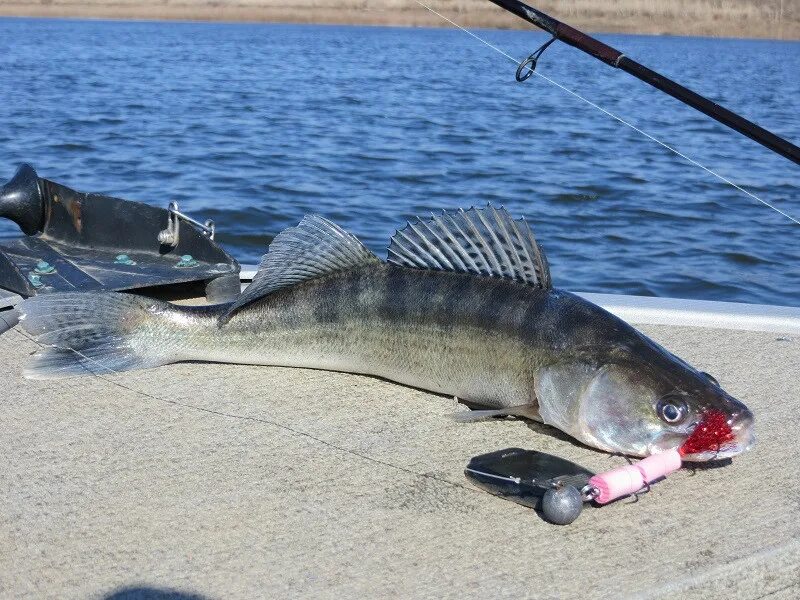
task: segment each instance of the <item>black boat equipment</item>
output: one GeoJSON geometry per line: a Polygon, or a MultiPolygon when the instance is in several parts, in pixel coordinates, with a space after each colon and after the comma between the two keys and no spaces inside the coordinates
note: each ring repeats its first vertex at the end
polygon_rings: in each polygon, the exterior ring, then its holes
{"type": "Polygon", "coordinates": [[[24,297],[60,291],[127,290],[147,288],[154,293],[166,293],[166,286],[202,285],[201,291],[211,301],[220,302],[234,299],[240,292],[239,263],[214,242],[214,222],[201,223],[180,212],[176,203],[172,202],[167,210],[95,193],[82,193],[55,182],[39,177],[30,165],[22,165],[12,179],[0,187],[0,216],[14,221],[25,235],[0,242],[0,299],[11,295],[24,297]]]}

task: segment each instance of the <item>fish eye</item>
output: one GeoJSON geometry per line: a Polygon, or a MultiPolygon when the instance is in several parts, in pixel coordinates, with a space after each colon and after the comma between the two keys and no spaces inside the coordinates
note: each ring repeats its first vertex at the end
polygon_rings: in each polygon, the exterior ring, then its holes
{"type": "Polygon", "coordinates": [[[706,372],[701,372],[702,376],[703,375],[715,385],[719,387],[719,383],[717,379],[708,373],[706,372]]]}
{"type": "Polygon", "coordinates": [[[674,397],[666,397],[659,401],[657,408],[658,415],[661,419],[670,424],[675,424],[683,420],[688,415],[688,408],[684,400],[674,397]]]}

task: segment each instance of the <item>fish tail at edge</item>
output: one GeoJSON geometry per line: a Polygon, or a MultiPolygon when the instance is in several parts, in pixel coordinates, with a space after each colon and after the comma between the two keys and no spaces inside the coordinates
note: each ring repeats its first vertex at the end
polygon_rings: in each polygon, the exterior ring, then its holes
{"type": "Polygon", "coordinates": [[[166,302],[124,293],[107,292],[103,293],[67,293],[35,296],[22,303],[20,325],[41,346],[23,373],[29,379],[52,379],[80,375],[106,375],[117,372],[158,366],[181,360],[187,329],[187,322],[196,322],[200,311],[176,306],[166,302]]]}

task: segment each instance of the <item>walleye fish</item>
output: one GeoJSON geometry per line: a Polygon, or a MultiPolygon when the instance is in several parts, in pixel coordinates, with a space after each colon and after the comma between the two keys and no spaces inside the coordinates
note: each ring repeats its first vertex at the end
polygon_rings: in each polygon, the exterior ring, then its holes
{"type": "Polygon", "coordinates": [[[700,461],[733,456],[749,448],[753,441],[753,416],[746,406],[726,393],[710,375],[700,372],[607,311],[571,293],[553,289],[546,257],[524,220],[513,220],[504,209],[487,208],[451,211],[410,223],[391,238],[387,262],[381,261],[352,235],[319,215],[306,216],[298,226],[283,231],[273,240],[251,284],[234,303],[201,307],[184,307],[135,295],[115,293],[67,293],[35,296],[21,304],[21,325],[44,346],[25,373],[30,378],[50,378],[87,373],[108,373],[190,360],[313,368],[372,375],[457,398],[484,409],[470,413],[478,417],[513,415],[544,422],[597,449],[639,457],[679,448],[685,460],[700,461]]]}

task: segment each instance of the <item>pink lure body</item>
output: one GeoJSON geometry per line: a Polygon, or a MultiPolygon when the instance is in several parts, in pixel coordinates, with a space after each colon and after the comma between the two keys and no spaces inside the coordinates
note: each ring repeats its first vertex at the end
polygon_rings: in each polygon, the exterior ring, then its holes
{"type": "Polygon", "coordinates": [[[635,464],[625,466],[593,476],[588,483],[600,493],[593,499],[601,505],[634,493],[642,489],[645,485],[680,469],[682,463],[681,456],[678,450],[671,450],[650,456],[635,464]]]}

